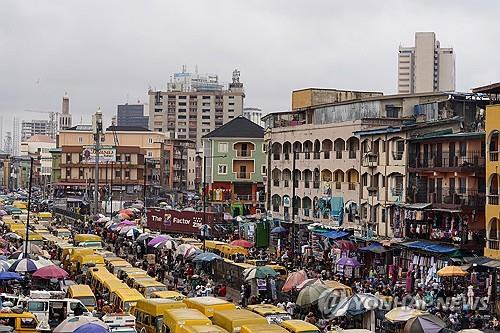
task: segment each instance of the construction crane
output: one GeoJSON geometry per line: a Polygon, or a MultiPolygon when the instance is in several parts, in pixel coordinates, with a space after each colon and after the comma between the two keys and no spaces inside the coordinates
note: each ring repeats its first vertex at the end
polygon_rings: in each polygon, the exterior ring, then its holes
{"type": "Polygon", "coordinates": [[[51,134],[50,136],[54,139],[55,139],[57,133],[58,127],[58,117],[60,113],[61,112],[49,110],[42,110],[26,109],[23,111],[27,112],[38,113],[48,114],[49,118],[49,122],[51,134]]]}

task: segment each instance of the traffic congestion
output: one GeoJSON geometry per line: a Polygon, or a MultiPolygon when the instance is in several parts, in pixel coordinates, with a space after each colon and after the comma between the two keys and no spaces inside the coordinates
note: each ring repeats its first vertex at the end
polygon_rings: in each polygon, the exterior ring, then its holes
{"type": "MultiPolygon", "coordinates": [[[[18,192],[0,196],[1,236],[0,241],[1,289],[0,332],[66,332],[87,333],[118,332],[122,333],[185,332],[215,333],[220,332],[284,332],[305,333],[334,332],[369,332],[370,321],[376,321],[374,310],[396,299],[398,290],[382,278],[350,279],[330,274],[321,262],[307,262],[293,269],[289,250],[282,253],[256,248],[254,243],[234,235],[215,237],[201,237],[150,230],[144,223],[144,205],[139,201],[108,216],[97,214],[81,220],[53,214],[50,202],[34,199],[32,209],[28,210],[26,193],[18,192]]],[[[443,314],[457,312],[429,312],[418,303],[413,308],[406,304],[388,309],[385,314],[386,332],[431,332],[424,325],[440,329],[432,332],[454,332],[443,314]]],[[[495,331],[499,326],[495,318],[473,317],[467,326],[495,331]]]]}

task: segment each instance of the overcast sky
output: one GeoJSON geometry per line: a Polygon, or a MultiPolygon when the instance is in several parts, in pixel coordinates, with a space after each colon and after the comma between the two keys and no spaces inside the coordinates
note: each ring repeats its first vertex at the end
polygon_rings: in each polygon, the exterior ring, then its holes
{"type": "Polygon", "coordinates": [[[116,111],[116,104],[146,100],[148,87],[163,88],[172,72],[179,71],[184,64],[192,71],[197,64],[200,73],[216,73],[225,82],[229,82],[233,69],[239,68],[246,92],[245,105],[261,107],[265,112],[289,109],[291,90],[310,86],[346,89],[382,91],[387,94],[396,92],[398,45],[413,45],[414,31],[435,31],[443,47],[453,47],[456,55],[457,90],[466,91],[473,87],[500,80],[500,45],[498,41],[500,1],[430,1],[364,1],[226,0],[175,1],[121,0],[0,0],[0,113],[3,117],[4,131],[11,130],[13,114],[18,115],[23,119],[44,118],[44,114],[26,113],[24,109],[60,110],[62,96],[68,91],[74,123],[89,123],[91,114],[100,106],[108,121],[116,111]]]}

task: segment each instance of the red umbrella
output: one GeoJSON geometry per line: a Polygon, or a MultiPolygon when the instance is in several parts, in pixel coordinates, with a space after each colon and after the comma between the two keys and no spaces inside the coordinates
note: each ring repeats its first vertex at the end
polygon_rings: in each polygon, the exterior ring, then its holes
{"type": "Polygon", "coordinates": [[[68,273],[64,270],[54,265],[49,265],[51,266],[46,266],[39,269],[35,271],[32,276],[35,277],[45,279],[63,279],[67,277],[68,273]]]}
{"type": "Polygon", "coordinates": [[[290,291],[302,283],[307,280],[307,275],[305,271],[303,270],[302,270],[290,273],[283,286],[282,289],[283,292],[287,292],[290,291]]]}
{"type": "Polygon", "coordinates": [[[251,242],[243,239],[239,239],[231,242],[230,244],[234,246],[239,246],[245,248],[250,248],[254,246],[254,243],[251,242]]]}

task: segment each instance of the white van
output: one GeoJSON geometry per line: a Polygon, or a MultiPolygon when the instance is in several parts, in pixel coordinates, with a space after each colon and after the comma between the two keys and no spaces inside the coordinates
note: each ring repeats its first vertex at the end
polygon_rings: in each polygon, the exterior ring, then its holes
{"type": "Polygon", "coordinates": [[[30,296],[19,300],[18,305],[22,305],[25,310],[34,314],[41,323],[47,325],[52,329],[59,325],[63,321],[67,318],[77,315],[93,316],[79,299],[64,298],[64,292],[35,291],[31,291],[30,296]]]}

